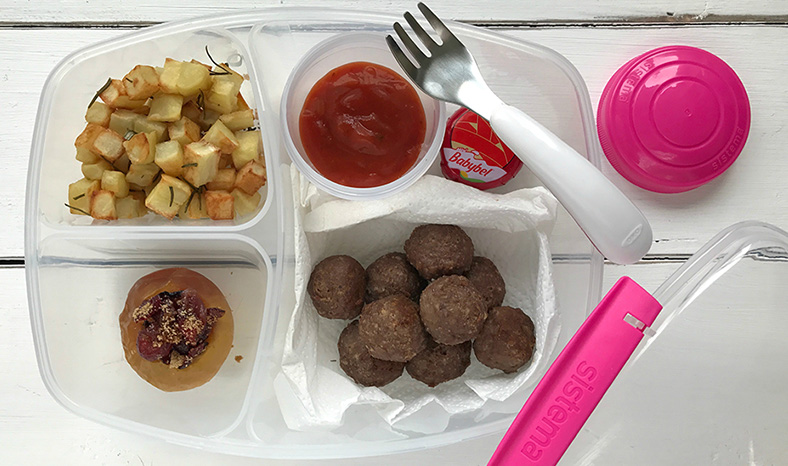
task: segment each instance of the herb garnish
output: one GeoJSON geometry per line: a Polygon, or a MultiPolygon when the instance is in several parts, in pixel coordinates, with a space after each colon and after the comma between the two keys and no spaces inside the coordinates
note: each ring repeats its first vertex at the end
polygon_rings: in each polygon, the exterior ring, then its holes
{"type": "Polygon", "coordinates": [[[124,136],[124,140],[129,141],[134,135],[139,134],[133,130],[129,129],[125,134],[124,136]]]}
{"type": "Polygon", "coordinates": [[[79,195],[74,197],[73,200],[76,200],[80,199],[85,196],[85,193],[83,193],[79,195]]]}
{"type": "Polygon", "coordinates": [[[65,203],[64,205],[74,210],[76,210],[86,215],[90,215],[89,213],[84,210],[65,203]]]}
{"type": "Polygon", "coordinates": [[[171,207],[173,203],[174,197],[174,191],[172,186],[169,186],[170,196],[169,206],[171,207]]]}
{"type": "Polygon", "coordinates": [[[205,51],[208,57],[213,64],[223,70],[223,72],[218,72],[211,70],[210,73],[212,75],[227,75],[231,74],[229,70],[222,65],[216,62],[210,54],[208,50],[208,46],[206,44],[205,49],[205,51]]]}
{"type": "Polygon", "coordinates": [[[110,76],[107,81],[95,94],[91,100],[88,106],[89,109],[95,101],[99,98],[100,94],[104,92],[105,90],[109,88],[112,83],[112,79],[110,76]]]}
{"type": "Polygon", "coordinates": [[[182,165],[181,168],[193,167],[197,167],[198,165],[198,163],[194,162],[196,163],[190,163],[182,165]]]}

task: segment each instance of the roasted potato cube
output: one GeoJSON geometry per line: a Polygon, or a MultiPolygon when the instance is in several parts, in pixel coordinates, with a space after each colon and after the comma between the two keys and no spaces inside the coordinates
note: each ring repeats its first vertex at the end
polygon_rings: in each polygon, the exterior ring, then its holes
{"type": "Polygon", "coordinates": [[[136,164],[132,163],[126,175],[127,182],[143,188],[150,186],[160,170],[158,166],[154,163],[142,164],[136,164]]]}
{"type": "Polygon", "coordinates": [[[189,200],[183,205],[179,211],[178,216],[185,219],[199,219],[208,217],[204,195],[199,193],[194,193],[189,202],[189,200]]]}
{"type": "Polygon", "coordinates": [[[117,109],[112,114],[110,117],[109,128],[124,137],[130,131],[140,132],[135,129],[135,125],[138,120],[145,120],[144,116],[129,110],[117,109]]]}
{"type": "Polygon", "coordinates": [[[142,99],[136,100],[129,97],[126,92],[126,88],[122,82],[117,79],[113,79],[108,87],[100,94],[100,98],[108,105],[113,108],[135,109],[144,106],[146,99],[142,99]]]}
{"type": "Polygon", "coordinates": [[[90,200],[90,214],[93,218],[107,220],[114,220],[118,218],[117,216],[115,204],[115,197],[113,192],[105,190],[96,190],[91,193],[90,200]]]}
{"type": "Polygon", "coordinates": [[[143,216],[147,214],[147,210],[144,203],[145,201],[145,197],[144,193],[137,191],[129,193],[129,196],[123,197],[125,198],[116,199],[115,203],[117,218],[135,218],[143,216]]]}
{"type": "Polygon", "coordinates": [[[79,147],[81,148],[77,148],[76,154],[76,158],[79,162],[86,163],[90,164],[98,162],[102,158],[100,156],[94,153],[88,149],[84,147],[79,147]]]}
{"type": "Polygon", "coordinates": [[[102,132],[98,134],[93,143],[91,151],[101,156],[108,161],[113,162],[119,158],[124,152],[124,138],[114,131],[110,129],[104,128],[102,132]]]}
{"type": "Polygon", "coordinates": [[[213,191],[207,190],[204,195],[207,213],[210,218],[214,220],[225,220],[234,218],[234,199],[232,195],[225,191],[213,191]]]}
{"type": "Polygon", "coordinates": [[[123,145],[131,163],[136,164],[144,164],[153,163],[155,158],[155,150],[157,142],[156,135],[155,133],[137,133],[129,140],[124,142],[123,145]]]}
{"type": "Polygon", "coordinates": [[[182,111],[182,116],[187,118],[199,126],[202,131],[206,131],[210,128],[210,124],[206,123],[204,120],[204,111],[199,107],[195,101],[189,101],[184,104],[182,111]]]}
{"type": "Polygon", "coordinates": [[[88,123],[82,132],[75,141],[75,147],[78,149],[82,148],[92,151],[93,144],[95,140],[105,129],[105,128],[99,125],[92,123],[88,123]]]}
{"type": "Polygon", "coordinates": [[[248,104],[243,97],[240,92],[237,95],[237,109],[240,110],[246,110],[250,108],[248,104]]]}
{"type": "Polygon", "coordinates": [[[233,164],[237,170],[246,165],[250,161],[257,160],[261,152],[260,131],[241,131],[234,133],[239,144],[239,146],[232,153],[233,164]]]}
{"type": "Polygon", "coordinates": [[[183,63],[180,61],[174,60],[166,57],[163,69],[159,73],[159,86],[162,91],[169,94],[175,94],[179,91],[177,85],[183,63]]]}
{"type": "Polygon", "coordinates": [[[124,174],[128,172],[130,165],[130,161],[127,153],[124,153],[122,156],[112,163],[112,165],[115,169],[124,173],[124,174]]]}
{"type": "Polygon", "coordinates": [[[85,116],[85,120],[89,123],[93,123],[104,127],[108,126],[112,112],[112,108],[100,101],[95,101],[88,109],[85,116]]]}
{"type": "Polygon", "coordinates": [[[261,194],[258,192],[251,196],[245,193],[243,190],[237,188],[232,190],[231,194],[234,199],[234,206],[238,216],[244,216],[253,212],[256,211],[261,199],[261,194]]]}
{"type": "Polygon", "coordinates": [[[108,170],[103,172],[101,180],[101,189],[113,192],[116,198],[121,198],[126,197],[129,193],[129,186],[127,180],[126,182],[125,174],[119,171],[108,170]]]}
{"type": "Polygon", "coordinates": [[[192,192],[188,184],[177,178],[164,174],[145,200],[145,206],[149,209],[169,219],[171,219],[175,217],[183,204],[187,201],[192,192]]]}
{"type": "Polygon", "coordinates": [[[212,82],[209,68],[202,64],[189,62],[182,62],[180,69],[180,73],[177,82],[177,92],[183,96],[190,96],[195,94],[202,90],[209,90],[212,86],[212,82]]]}
{"type": "Polygon", "coordinates": [[[124,77],[123,82],[128,96],[132,99],[147,99],[156,93],[159,88],[159,76],[154,67],[143,65],[137,65],[124,77]]]}
{"type": "Polygon", "coordinates": [[[151,102],[148,116],[148,120],[162,122],[172,122],[181,119],[181,111],[183,104],[183,96],[176,94],[166,94],[161,92],[154,95],[151,102]]]}
{"type": "Polygon", "coordinates": [[[199,140],[201,131],[199,126],[190,119],[183,115],[179,120],[170,125],[168,130],[170,139],[178,142],[184,146],[188,144],[199,140]]]}
{"type": "Polygon", "coordinates": [[[231,191],[234,187],[236,175],[236,170],[232,168],[223,168],[218,170],[217,174],[214,179],[206,184],[206,188],[209,190],[214,190],[231,191]]]}
{"type": "Polygon", "coordinates": [[[244,80],[242,76],[225,65],[224,68],[228,70],[231,74],[217,74],[212,76],[212,85],[210,89],[211,94],[226,96],[232,98],[234,102],[234,107],[238,107],[237,98],[242,84],[244,80]]]}
{"type": "Polygon", "coordinates": [[[85,178],[92,180],[101,180],[104,171],[113,170],[113,166],[105,160],[102,159],[97,162],[92,164],[82,164],[81,170],[85,178]]]}
{"type": "Polygon", "coordinates": [[[88,215],[90,211],[90,200],[92,192],[100,189],[100,181],[83,178],[76,182],[69,184],[68,193],[68,205],[71,206],[69,213],[81,215],[88,215]]]}
{"type": "Polygon", "coordinates": [[[156,145],[155,156],[155,163],[168,175],[176,177],[181,175],[183,169],[184,159],[182,146],[177,140],[170,140],[156,145]]]}
{"type": "Polygon", "coordinates": [[[234,112],[219,116],[219,120],[223,122],[227,128],[233,131],[238,131],[244,129],[249,128],[254,126],[254,112],[250,109],[243,110],[238,110],[234,112]]]}
{"type": "Polygon", "coordinates": [[[232,155],[230,154],[221,154],[220,158],[219,167],[220,169],[225,168],[234,168],[232,160],[232,155]]]}
{"type": "Polygon", "coordinates": [[[209,92],[205,99],[205,109],[214,112],[218,115],[230,113],[237,110],[237,100],[236,96],[229,96],[212,92],[209,92]]]}
{"type": "Polygon", "coordinates": [[[141,118],[135,121],[134,130],[137,133],[155,133],[157,142],[161,142],[166,140],[168,135],[166,123],[162,122],[153,121],[146,118],[141,118]]]}
{"type": "Polygon", "coordinates": [[[212,68],[210,65],[203,63],[195,59],[189,60],[191,61],[189,62],[193,64],[198,64],[204,67],[210,72],[212,68]]]}
{"type": "Polygon", "coordinates": [[[203,137],[203,140],[217,146],[222,153],[231,154],[238,146],[238,141],[234,134],[220,121],[216,121],[203,137]]]}
{"type": "Polygon", "coordinates": [[[194,187],[199,187],[214,179],[218,171],[219,155],[219,148],[205,141],[199,141],[186,145],[184,148],[183,178],[191,183],[194,187]]]}
{"type": "Polygon", "coordinates": [[[266,165],[254,160],[249,162],[237,173],[235,186],[241,189],[249,195],[254,195],[266,182],[266,165]]]}

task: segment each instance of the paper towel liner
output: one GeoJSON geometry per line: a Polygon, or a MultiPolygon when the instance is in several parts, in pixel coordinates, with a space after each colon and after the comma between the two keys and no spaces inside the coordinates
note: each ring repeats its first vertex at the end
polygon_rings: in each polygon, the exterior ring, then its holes
{"type": "Polygon", "coordinates": [[[552,276],[551,256],[547,236],[555,220],[557,200],[544,188],[523,189],[503,195],[489,194],[436,176],[425,176],[406,191],[383,200],[360,202],[341,200],[319,191],[292,167],[291,172],[295,209],[295,306],[285,336],[281,371],[275,379],[274,390],[288,428],[296,430],[332,430],[352,424],[356,438],[365,427],[383,421],[397,430],[436,434],[446,428],[452,415],[473,413],[489,400],[502,401],[524,385],[533,386],[547,369],[547,357],[554,348],[559,329],[552,276]],[[306,286],[313,266],[325,257],[343,253],[355,258],[365,267],[384,253],[403,250],[404,243],[415,226],[427,223],[456,224],[463,228],[473,240],[476,255],[488,257],[496,264],[506,283],[505,304],[522,309],[535,322],[536,348],[532,361],[512,375],[483,366],[473,355],[470,367],[462,377],[431,388],[409,376],[406,371],[395,381],[381,388],[356,385],[339,367],[337,341],[348,321],[324,319],[317,314],[306,292],[306,286]]]}

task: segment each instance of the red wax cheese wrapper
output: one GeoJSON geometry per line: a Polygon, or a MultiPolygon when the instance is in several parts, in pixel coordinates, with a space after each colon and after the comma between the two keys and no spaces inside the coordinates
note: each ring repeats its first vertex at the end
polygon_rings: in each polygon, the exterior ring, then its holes
{"type": "Polygon", "coordinates": [[[465,108],[461,108],[449,118],[441,154],[441,169],[444,176],[448,179],[483,190],[502,186],[517,175],[523,164],[516,156],[495,134],[487,121],[475,113],[465,108]]]}

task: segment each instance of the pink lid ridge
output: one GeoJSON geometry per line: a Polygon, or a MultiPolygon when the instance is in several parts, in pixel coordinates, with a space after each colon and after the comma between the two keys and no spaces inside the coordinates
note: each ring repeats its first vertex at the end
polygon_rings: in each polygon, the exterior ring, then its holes
{"type": "Polygon", "coordinates": [[[736,74],[723,60],[704,50],[686,46],[668,46],[652,50],[630,60],[615,73],[603,90],[598,109],[597,128],[603,150],[611,164],[623,176],[635,185],[655,192],[672,193],[688,191],[709,182],[729,168],[743,149],[750,127],[750,106],[745,88],[736,74]]]}
{"type": "Polygon", "coordinates": [[[630,278],[622,277],[613,287],[589,316],[556,359],[529,398],[505,435],[488,464],[493,466],[556,465],[644,336],[644,330],[653,324],[662,307],[651,295],[630,278]]]}

